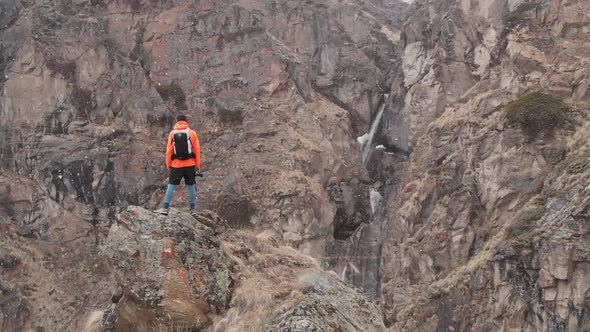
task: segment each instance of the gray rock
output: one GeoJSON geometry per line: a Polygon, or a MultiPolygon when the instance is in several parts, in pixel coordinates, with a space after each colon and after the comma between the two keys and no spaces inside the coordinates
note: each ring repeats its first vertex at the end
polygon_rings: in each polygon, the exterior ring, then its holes
{"type": "Polygon", "coordinates": [[[7,250],[0,248],[0,268],[4,269],[5,270],[9,270],[15,268],[18,264],[19,262],[17,258],[9,254],[7,250]]]}
{"type": "Polygon", "coordinates": [[[306,331],[321,332],[341,331],[345,332],[354,331],[385,331],[385,327],[382,322],[379,309],[375,304],[368,302],[366,298],[346,286],[340,281],[329,279],[324,276],[315,274],[308,274],[302,277],[307,290],[305,299],[299,303],[292,309],[280,316],[269,326],[268,331],[308,332],[306,331]]]}
{"type": "Polygon", "coordinates": [[[10,331],[18,331],[30,317],[30,312],[24,299],[12,289],[0,283],[0,326],[3,330],[10,331]]]}
{"type": "Polygon", "coordinates": [[[18,13],[17,0],[5,0],[0,3],[0,31],[6,29],[9,25],[11,23],[15,20],[18,13]]]}
{"type": "Polygon", "coordinates": [[[108,237],[101,249],[101,254],[109,258],[113,264],[118,281],[125,290],[121,300],[117,304],[116,315],[125,315],[130,312],[136,313],[128,317],[120,317],[116,319],[115,330],[119,331],[128,325],[138,325],[133,320],[146,315],[153,320],[160,317],[167,317],[176,323],[201,328],[209,322],[207,315],[210,307],[220,312],[226,310],[229,304],[232,280],[231,275],[231,262],[221,251],[213,230],[197,221],[188,213],[172,209],[169,216],[162,216],[138,207],[130,207],[117,216],[117,223],[111,226],[108,237]]]}

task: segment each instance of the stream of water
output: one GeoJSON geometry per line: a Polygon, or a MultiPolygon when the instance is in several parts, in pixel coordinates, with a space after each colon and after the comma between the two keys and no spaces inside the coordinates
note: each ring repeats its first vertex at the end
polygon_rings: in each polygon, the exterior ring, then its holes
{"type": "Polygon", "coordinates": [[[388,98],[388,94],[384,94],[379,109],[375,118],[374,118],[368,133],[362,136],[357,139],[361,145],[361,153],[363,165],[366,166],[369,157],[372,149],[372,144],[376,133],[382,118],[385,106],[388,98]]]}

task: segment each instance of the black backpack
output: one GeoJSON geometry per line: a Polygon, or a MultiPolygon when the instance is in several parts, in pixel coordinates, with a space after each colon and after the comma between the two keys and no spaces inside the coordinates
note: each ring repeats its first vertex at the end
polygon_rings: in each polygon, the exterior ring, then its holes
{"type": "Polygon", "coordinates": [[[186,160],[188,159],[195,158],[195,154],[192,150],[192,146],[190,138],[190,129],[186,129],[182,130],[174,130],[173,135],[173,139],[172,141],[174,149],[174,153],[172,159],[186,160]]]}

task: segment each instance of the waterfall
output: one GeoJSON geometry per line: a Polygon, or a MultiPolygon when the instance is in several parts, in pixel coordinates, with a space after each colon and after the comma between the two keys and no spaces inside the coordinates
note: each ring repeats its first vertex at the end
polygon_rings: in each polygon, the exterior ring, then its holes
{"type": "Polygon", "coordinates": [[[383,113],[388,98],[388,94],[384,94],[381,104],[376,116],[371,124],[370,131],[366,134],[356,139],[361,145],[362,164],[366,166],[367,160],[371,151],[373,142],[374,136],[379,126],[383,113]]]}
{"type": "Polygon", "coordinates": [[[371,209],[373,214],[375,214],[376,209],[378,206],[383,197],[382,196],[378,191],[373,188],[370,191],[370,196],[369,194],[370,199],[370,203],[371,209]]]}

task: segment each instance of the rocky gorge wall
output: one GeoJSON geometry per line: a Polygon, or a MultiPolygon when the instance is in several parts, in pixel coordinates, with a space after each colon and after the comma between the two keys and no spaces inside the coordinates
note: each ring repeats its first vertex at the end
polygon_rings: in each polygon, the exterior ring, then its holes
{"type": "MultiPolygon", "coordinates": [[[[112,257],[101,255],[127,205],[158,206],[166,179],[162,144],[176,114],[186,112],[201,138],[206,178],[198,184],[201,207],[217,211],[233,228],[266,233],[277,244],[288,245],[317,260],[321,268],[335,271],[340,279],[360,287],[382,307],[386,328],[392,331],[580,331],[589,330],[588,148],[589,26],[590,5],[586,0],[485,1],[419,0],[409,5],[395,1],[146,1],[10,0],[0,3],[0,184],[0,252],[2,329],[68,326],[71,330],[83,326],[87,312],[104,308],[113,289],[112,257]],[[506,106],[526,94],[537,91],[559,97],[569,106],[567,125],[531,135],[507,119],[506,106]]],[[[255,319],[230,307],[207,310],[208,320],[230,314],[255,319]]],[[[311,323],[324,332],[334,327],[321,321],[344,318],[322,315],[311,323]]],[[[304,309],[284,308],[296,315],[311,309],[303,296],[304,309]]],[[[186,197],[180,192],[173,203],[180,208],[186,197]]],[[[189,285],[202,292],[193,279],[189,285]]]]}
{"type": "MultiPolygon", "coordinates": [[[[384,97],[399,70],[399,19],[396,15],[407,6],[401,2],[277,1],[149,1],[7,0],[0,3],[0,105],[1,215],[2,296],[3,329],[67,327],[74,330],[81,326],[85,314],[107,302],[112,288],[112,273],[99,254],[119,213],[132,204],[154,209],[160,204],[167,178],[163,160],[164,141],[177,113],[186,113],[200,136],[206,178],[198,184],[200,208],[217,210],[233,229],[272,230],[279,241],[316,258],[324,267],[340,273],[348,268],[355,244],[352,234],[371,219],[370,189],[379,179],[365,170],[356,138],[369,132],[373,118],[387,101],[384,97]]],[[[379,241],[370,245],[374,252],[368,256],[370,279],[356,273],[357,284],[376,289],[379,241]]],[[[173,205],[180,208],[187,195],[179,191],[173,205]]]]}
{"type": "Polygon", "coordinates": [[[363,3],[255,3],[247,1],[186,2],[180,1],[36,1],[9,1],[4,4],[2,37],[3,71],[1,121],[3,171],[33,178],[59,203],[97,225],[108,224],[119,208],[128,204],[158,205],[166,173],[162,166],[163,140],[177,113],[187,113],[201,136],[207,179],[200,187],[201,204],[222,211],[231,223],[275,228],[290,244],[316,254],[323,252],[323,237],[347,238],[368,217],[367,186],[374,182],[363,170],[356,138],[367,132],[398,69],[399,20],[385,14],[400,12],[404,5],[363,3]]]}
{"type": "Polygon", "coordinates": [[[590,247],[587,209],[590,185],[587,171],[588,83],[590,4],[586,1],[416,1],[401,32],[404,45],[402,60],[403,78],[398,89],[406,91],[399,111],[385,114],[391,121],[382,129],[385,139],[405,142],[396,147],[412,151],[398,190],[387,196],[384,209],[385,231],[382,260],[383,302],[387,323],[392,331],[582,331],[590,329],[588,255],[590,247]],[[528,133],[507,117],[507,104],[532,91],[561,97],[569,105],[567,126],[528,133]]]}

